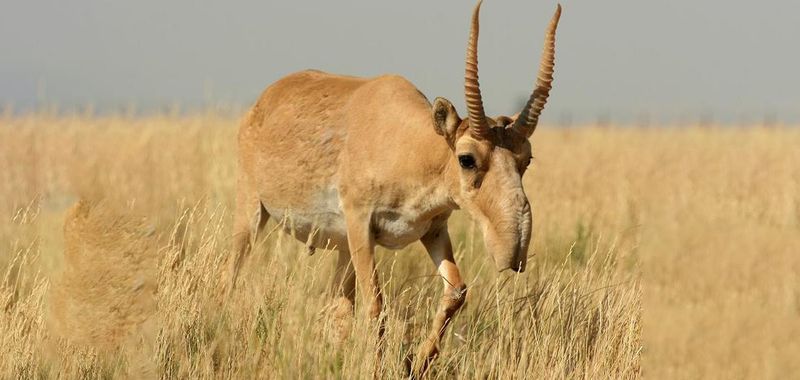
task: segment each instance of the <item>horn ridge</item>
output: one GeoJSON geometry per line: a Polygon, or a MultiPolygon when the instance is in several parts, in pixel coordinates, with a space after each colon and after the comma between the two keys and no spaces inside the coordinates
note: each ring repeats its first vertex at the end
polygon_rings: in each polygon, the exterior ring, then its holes
{"type": "Polygon", "coordinates": [[[486,123],[485,113],[480,88],[478,72],[477,43],[479,32],[479,14],[482,0],[479,0],[473,11],[471,22],[471,27],[468,42],[465,64],[465,96],[471,132],[475,137],[482,138],[488,135],[488,126],[486,123]]]}
{"type": "Polygon", "coordinates": [[[527,102],[513,126],[515,128],[519,128],[529,138],[537,126],[540,115],[547,102],[552,85],[555,62],[555,41],[556,31],[561,14],[562,9],[559,3],[556,10],[551,20],[546,33],[540,64],[539,71],[537,75],[536,87],[527,102]]]}

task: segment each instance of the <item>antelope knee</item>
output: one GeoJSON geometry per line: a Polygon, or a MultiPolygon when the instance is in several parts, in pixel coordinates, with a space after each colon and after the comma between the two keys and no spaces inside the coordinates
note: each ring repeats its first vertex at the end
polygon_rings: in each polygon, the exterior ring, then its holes
{"type": "Polygon", "coordinates": [[[463,284],[452,288],[444,295],[442,301],[445,311],[448,315],[452,315],[462,307],[466,300],[466,296],[467,290],[466,285],[463,284]]]}

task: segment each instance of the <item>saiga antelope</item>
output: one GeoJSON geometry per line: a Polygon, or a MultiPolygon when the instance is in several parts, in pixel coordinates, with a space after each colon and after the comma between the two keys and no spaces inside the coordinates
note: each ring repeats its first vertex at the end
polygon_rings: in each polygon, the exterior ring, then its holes
{"type": "Polygon", "coordinates": [[[559,4],[547,30],[536,86],[524,108],[515,117],[485,117],[478,77],[477,49],[480,2],[474,7],[466,56],[465,90],[468,118],[462,120],[449,100],[437,97],[432,105],[414,85],[400,76],[389,75],[367,78],[334,75],[317,71],[305,71],[289,75],[268,87],[246,116],[239,130],[239,172],[234,229],[233,255],[229,276],[229,289],[233,289],[242,261],[269,217],[287,221],[285,225],[295,237],[313,247],[335,246],[339,256],[332,287],[337,318],[352,318],[357,281],[369,316],[379,320],[379,334],[383,334],[382,297],[373,254],[376,244],[396,250],[418,240],[422,242],[444,282],[444,293],[427,339],[420,346],[414,361],[415,371],[423,371],[438,352],[439,341],[452,316],[465,303],[466,287],[454,259],[446,222],[454,209],[465,209],[480,225],[487,249],[499,270],[509,269],[521,273],[525,268],[532,224],[531,209],[523,188],[522,177],[531,160],[531,137],[550,92],[554,63],[555,34],[561,11],[559,4]]]}

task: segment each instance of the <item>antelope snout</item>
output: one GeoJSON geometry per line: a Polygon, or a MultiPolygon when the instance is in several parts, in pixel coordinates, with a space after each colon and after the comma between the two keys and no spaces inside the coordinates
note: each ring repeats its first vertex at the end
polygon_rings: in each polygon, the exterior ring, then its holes
{"type": "Polygon", "coordinates": [[[498,271],[501,272],[508,269],[516,273],[523,273],[526,267],[527,253],[527,248],[524,252],[518,244],[506,255],[494,255],[497,259],[505,257],[505,260],[495,260],[497,265],[498,271]]]}
{"type": "Polygon", "coordinates": [[[517,273],[523,273],[526,267],[525,262],[528,255],[524,252],[518,250],[515,256],[516,258],[512,263],[510,269],[517,273]]]}
{"type": "Polygon", "coordinates": [[[525,271],[527,259],[527,253],[531,237],[531,232],[532,218],[530,206],[524,196],[521,203],[523,204],[511,209],[515,211],[505,220],[494,222],[493,226],[484,229],[484,236],[486,243],[486,247],[493,257],[498,271],[503,271],[510,268],[513,272],[521,273],[525,271]]]}

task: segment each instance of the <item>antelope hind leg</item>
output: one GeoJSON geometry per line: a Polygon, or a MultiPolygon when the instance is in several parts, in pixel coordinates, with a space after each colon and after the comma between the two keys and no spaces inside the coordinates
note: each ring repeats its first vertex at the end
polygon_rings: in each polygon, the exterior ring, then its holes
{"type": "Polygon", "coordinates": [[[244,261],[248,256],[269,218],[269,215],[255,194],[249,193],[247,188],[241,188],[241,182],[240,187],[237,191],[237,201],[234,218],[233,238],[231,256],[229,260],[228,276],[226,298],[227,299],[235,287],[239,272],[244,261]]]}
{"type": "Polygon", "coordinates": [[[334,276],[331,285],[331,291],[332,301],[331,310],[335,332],[336,343],[342,343],[350,334],[353,322],[354,310],[356,278],[349,251],[343,249],[338,251],[339,258],[334,276]]]}

